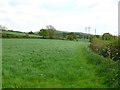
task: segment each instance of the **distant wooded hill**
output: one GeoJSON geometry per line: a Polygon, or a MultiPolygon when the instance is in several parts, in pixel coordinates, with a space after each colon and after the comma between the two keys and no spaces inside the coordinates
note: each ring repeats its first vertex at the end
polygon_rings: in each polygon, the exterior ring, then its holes
{"type": "MultiPolygon", "coordinates": [[[[40,31],[36,32],[31,32],[33,31],[28,32],[24,32],[11,30],[7,30],[1,29],[0,32],[0,37],[5,38],[43,38],[41,34],[40,35],[40,31]]],[[[69,32],[57,30],[55,30],[54,34],[54,38],[52,39],[67,39],[68,37],[69,35],[70,37],[70,33],[73,33],[75,35],[76,39],[89,39],[89,37],[93,34],[88,34],[80,32],[69,32]]],[[[101,35],[97,35],[98,37],[101,35]]],[[[47,38],[49,38],[48,36],[47,38]]]]}

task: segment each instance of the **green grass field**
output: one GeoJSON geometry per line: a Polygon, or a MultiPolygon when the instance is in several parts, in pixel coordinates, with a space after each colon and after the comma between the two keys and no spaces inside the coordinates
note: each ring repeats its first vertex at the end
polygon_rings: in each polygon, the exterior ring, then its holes
{"type": "Polygon", "coordinates": [[[113,75],[111,71],[116,69],[116,63],[110,60],[104,58],[90,51],[88,48],[89,43],[88,42],[80,41],[71,41],[55,40],[43,39],[45,40],[39,39],[3,39],[2,42],[2,69],[3,81],[2,85],[3,87],[12,88],[16,87],[23,88],[28,87],[33,88],[31,87],[48,88],[98,88],[102,87],[103,88],[111,87],[113,86],[107,84],[106,79],[110,77],[112,77],[108,74],[113,75]],[[102,70],[104,67],[106,72],[103,73],[102,70]],[[102,72],[100,74],[99,70],[100,71],[102,72]],[[109,70],[105,69],[108,68],[109,70]]]}

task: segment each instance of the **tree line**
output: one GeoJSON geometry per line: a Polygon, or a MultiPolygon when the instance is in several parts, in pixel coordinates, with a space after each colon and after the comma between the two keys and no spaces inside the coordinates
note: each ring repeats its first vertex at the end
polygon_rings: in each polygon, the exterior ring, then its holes
{"type": "Polygon", "coordinates": [[[53,39],[64,39],[73,40],[77,40],[77,34],[73,32],[62,32],[55,29],[54,26],[50,25],[48,25],[47,24],[46,29],[40,29],[39,33],[40,37],[41,35],[43,39],[48,39],[46,38],[53,39]]]}
{"type": "Polygon", "coordinates": [[[88,34],[80,32],[69,32],[61,31],[57,30],[54,26],[50,25],[47,25],[46,28],[42,29],[44,28],[41,29],[37,32],[29,31],[31,32],[24,32],[12,30],[7,29],[7,27],[5,26],[0,26],[0,30],[2,30],[2,33],[0,33],[1,37],[4,38],[33,38],[48,39],[53,39],[68,40],[73,40],[77,41],[77,40],[82,38],[87,39],[89,39],[90,34],[88,34]],[[24,35],[19,35],[16,33],[20,33],[24,35]],[[31,37],[31,35],[37,35],[34,37],[35,36],[31,37]],[[14,33],[7,33],[9,32],[16,32],[14,33]]]}

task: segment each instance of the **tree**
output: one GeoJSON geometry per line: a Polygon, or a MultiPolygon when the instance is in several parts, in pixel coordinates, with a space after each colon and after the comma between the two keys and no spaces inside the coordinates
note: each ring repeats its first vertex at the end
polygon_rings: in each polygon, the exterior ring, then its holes
{"type": "Polygon", "coordinates": [[[109,33],[105,33],[102,35],[102,39],[105,40],[109,40],[113,39],[113,36],[109,33]]]}
{"type": "Polygon", "coordinates": [[[53,39],[54,38],[56,29],[55,30],[54,26],[50,25],[47,25],[46,28],[48,31],[48,35],[50,39],[53,39]]]}
{"type": "Polygon", "coordinates": [[[27,33],[29,34],[35,34],[31,31],[29,32],[27,33]]]}
{"type": "Polygon", "coordinates": [[[76,40],[77,38],[75,33],[72,32],[71,31],[68,35],[67,39],[70,40],[76,40]]]}
{"type": "Polygon", "coordinates": [[[46,39],[48,35],[48,30],[44,29],[41,29],[39,32],[39,36],[40,35],[44,38],[42,39],[46,39]]]}
{"type": "Polygon", "coordinates": [[[63,38],[65,39],[66,38],[68,33],[67,32],[63,32],[63,38]]]}

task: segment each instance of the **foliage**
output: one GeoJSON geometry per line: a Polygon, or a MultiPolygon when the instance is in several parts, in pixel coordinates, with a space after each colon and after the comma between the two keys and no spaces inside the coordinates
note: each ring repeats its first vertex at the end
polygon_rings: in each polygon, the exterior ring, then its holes
{"type": "Polygon", "coordinates": [[[90,35],[89,41],[91,42],[95,41],[93,40],[98,38],[99,40],[101,38],[100,35],[90,35]]]}
{"type": "Polygon", "coordinates": [[[120,52],[120,45],[118,41],[118,39],[114,40],[111,42],[110,43],[107,47],[108,50],[106,51],[109,51],[110,55],[109,53],[109,57],[116,61],[116,60],[120,60],[120,54],[119,56],[120,52]]]}
{"type": "Polygon", "coordinates": [[[46,39],[48,36],[48,30],[44,29],[41,29],[39,32],[39,36],[40,35],[44,38],[42,39],[46,39]]]}
{"type": "Polygon", "coordinates": [[[67,37],[68,40],[76,40],[77,38],[75,33],[71,32],[70,32],[67,37]]]}
{"type": "Polygon", "coordinates": [[[29,32],[27,33],[29,34],[35,34],[31,31],[29,32]]]}
{"type": "Polygon", "coordinates": [[[63,33],[64,32],[60,31],[56,30],[55,33],[54,39],[64,40],[63,33]]]}
{"type": "Polygon", "coordinates": [[[51,39],[55,38],[55,34],[56,28],[55,30],[54,26],[50,25],[47,25],[46,28],[48,31],[48,35],[50,39],[51,39]]]}
{"type": "MultiPolygon", "coordinates": [[[[39,29],[42,31],[35,32],[29,31],[31,32],[27,32],[28,34],[28,35],[27,37],[26,32],[17,31],[11,30],[3,30],[2,28],[2,34],[3,36],[1,37],[6,38],[40,38],[47,39],[45,38],[54,39],[65,40],[69,38],[70,40],[71,37],[69,35],[70,32],[61,31],[57,30],[51,25],[49,26],[50,25],[46,26],[46,29],[39,29]]],[[[74,32],[75,35],[73,36],[75,36],[77,40],[84,38],[84,39],[88,38],[88,35],[84,33],[76,32],[74,32]]]]}
{"type": "Polygon", "coordinates": [[[106,36],[106,32],[104,35],[103,33],[102,39],[94,37],[91,37],[90,42],[91,42],[90,47],[92,50],[101,55],[105,57],[112,58],[110,59],[116,60],[114,61],[120,60],[120,54],[119,56],[120,51],[120,47],[119,42],[117,36],[116,38],[108,34],[106,36]],[[104,40],[102,40],[103,38],[104,36],[104,40]],[[114,38],[114,40],[111,39],[114,38]]]}
{"type": "Polygon", "coordinates": [[[99,54],[101,54],[101,51],[105,46],[106,45],[105,42],[104,42],[101,40],[95,37],[92,39],[92,44],[91,42],[90,47],[91,49],[99,54]]]}
{"type": "Polygon", "coordinates": [[[105,40],[112,40],[113,38],[113,36],[112,35],[108,33],[104,33],[102,36],[102,39],[105,40]]]}
{"type": "Polygon", "coordinates": [[[100,38],[100,35],[93,35],[97,38],[100,38]]]}
{"type": "Polygon", "coordinates": [[[64,32],[63,33],[63,38],[67,38],[66,37],[68,33],[64,32]]]}
{"type": "Polygon", "coordinates": [[[95,37],[96,36],[91,35],[89,39],[89,42],[93,42],[93,40],[95,37]]]}

